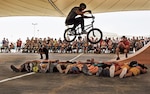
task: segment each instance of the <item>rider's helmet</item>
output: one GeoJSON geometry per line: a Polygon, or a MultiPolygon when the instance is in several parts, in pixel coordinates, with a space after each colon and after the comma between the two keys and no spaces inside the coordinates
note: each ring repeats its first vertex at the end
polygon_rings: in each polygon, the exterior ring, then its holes
{"type": "Polygon", "coordinates": [[[86,8],[86,4],[84,3],[80,3],[80,8],[85,9],[86,8]]]}

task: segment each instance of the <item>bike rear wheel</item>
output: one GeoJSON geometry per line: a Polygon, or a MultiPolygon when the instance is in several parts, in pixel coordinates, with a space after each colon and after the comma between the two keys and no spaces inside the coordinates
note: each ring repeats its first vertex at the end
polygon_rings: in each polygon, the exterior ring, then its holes
{"type": "Polygon", "coordinates": [[[71,42],[75,40],[76,36],[76,31],[74,31],[76,30],[72,31],[72,28],[69,28],[65,30],[64,35],[64,40],[68,42],[71,42]]]}
{"type": "Polygon", "coordinates": [[[87,38],[90,43],[94,44],[99,43],[103,36],[103,35],[101,30],[97,28],[94,28],[90,30],[87,34],[87,38]]]}

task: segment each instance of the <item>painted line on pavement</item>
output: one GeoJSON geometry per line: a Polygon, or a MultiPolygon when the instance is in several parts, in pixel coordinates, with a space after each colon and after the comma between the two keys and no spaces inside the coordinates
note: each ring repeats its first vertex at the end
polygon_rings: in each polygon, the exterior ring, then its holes
{"type": "Polygon", "coordinates": [[[36,73],[34,72],[30,72],[32,73],[28,73],[21,75],[9,78],[1,80],[0,79],[0,83],[1,83],[12,80],[24,77],[25,76],[31,75],[36,73]]]}
{"type": "Polygon", "coordinates": [[[68,61],[72,61],[76,59],[82,55],[84,54],[82,53],[78,55],[77,56],[70,60],[68,61]]]}
{"type": "MultiPolygon", "coordinates": [[[[18,79],[23,77],[35,74],[35,72],[30,72],[32,73],[28,73],[21,75],[9,78],[1,80],[0,79],[0,83],[6,82],[12,80],[18,79]]],[[[68,61],[72,61],[76,59],[82,55],[84,54],[82,53],[78,55],[70,60],[68,61]]]]}

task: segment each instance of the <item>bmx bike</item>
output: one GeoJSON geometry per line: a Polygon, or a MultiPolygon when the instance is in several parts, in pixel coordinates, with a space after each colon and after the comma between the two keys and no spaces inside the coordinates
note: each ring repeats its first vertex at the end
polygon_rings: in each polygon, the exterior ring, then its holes
{"type": "MultiPolygon", "coordinates": [[[[93,24],[94,22],[95,17],[94,17],[92,13],[90,13],[91,15],[90,19],[91,17],[92,19],[90,24],[84,26],[85,30],[87,33],[87,35],[86,36],[88,41],[93,44],[99,43],[103,36],[103,34],[101,30],[97,28],[94,28],[93,24]]],[[[72,28],[67,28],[64,33],[64,40],[68,42],[73,42],[76,38],[76,37],[84,34],[80,31],[82,31],[80,26],[78,26],[74,29],[76,30],[72,30],[72,28]]]]}

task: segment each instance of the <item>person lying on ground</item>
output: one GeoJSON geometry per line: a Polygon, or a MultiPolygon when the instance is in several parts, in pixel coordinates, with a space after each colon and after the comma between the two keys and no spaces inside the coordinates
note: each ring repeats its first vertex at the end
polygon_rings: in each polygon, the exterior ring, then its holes
{"type": "MultiPolygon", "coordinates": [[[[119,76],[121,78],[123,78],[127,72],[130,72],[131,75],[131,72],[136,72],[132,70],[137,70],[138,71],[136,75],[143,73],[147,73],[146,72],[147,67],[143,64],[141,64],[136,61],[132,61],[128,63],[125,63],[120,62],[113,64],[110,68],[112,67],[115,68],[113,71],[111,71],[110,75],[111,73],[110,77],[119,76]],[[138,68],[140,69],[137,69],[138,68]]],[[[129,76],[128,74],[127,76],[129,76]]]]}
{"type": "Polygon", "coordinates": [[[61,61],[57,60],[56,62],[52,62],[50,65],[50,73],[54,72],[65,73],[65,71],[68,65],[72,64],[72,62],[68,61],[61,61]]]}
{"type": "Polygon", "coordinates": [[[96,61],[92,58],[90,61],[89,59],[85,62],[80,62],[82,61],[74,62],[67,61],[63,62],[58,60],[46,60],[40,61],[42,60],[37,60],[27,61],[18,67],[18,68],[13,65],[10,66],[13,71],[18,72],[37,72],[44,73],[51,72],[68,73],[73,73],[75,74],[80,73],[84,73],[86,75],[95,75],[99,76],[110,77],[119,76],[121,78],[129,77],[131,76],[135,76],[144,73],[148,72],[147,71],[147,67],[143,64],[137,63],[137,61],[132,61],[128,63],[116,62],[105,62],[99,61],[101,62],[96,61]]]}
{"type": "Polygon", "coordinates": [[[119,76],[120,78],[127,77],[131,76],[131,71],[132,73],[132,77],[134,74],[134,76],[142,73],[146,73],[147,71],[147,67],[143,64],[141,64],[136,61],[132,61],[128,63],[116,62],[111,61],[113,62],[108,62],[94,63],[95,65],[99,67],[99,69],[96,74],[98,76],[110,77],[119,76]]]}
{"type": "Polygon", "coordinates": [[[54,60],[41,60],[43,61],[39,60],[30,60],[32,61],[27,61],[19,66],[20,67],[16,67],[13,65],[10,66],[11,69],[16,72],[48,72],[49,70],[49,65],[50,63],[56,61],[54,60]]]}
{"type": "Polygon", "coordinates": [[[86,59],[88,60],[85,62],[83,62],[79,61],[75,63],[77,64],[69,66],[70,67],[70,71],[72,71],[76,70],[75,73],[78,72],[76,73],[81,73],[81,72],[85,74],[86,75],[95,75],[99,76],[103,69],[107,68],[105,67],[110,67],[112,62],[100,62],[102,61],[99,62],[94,60],[94,58],[90,59],[86,59]]]}
{"type": "Polygon", "coordinates": [[[67,74],[68,73],[72,73],[76,74],[80,73],[84,73],[88,75],[87,73],[89,73],[84,71],[91,71],[92,74],[95,74],[96,70],[97,72],[98,67],[93,65],[95,62],[93,58],[91,59],[92,60],[88,59],[84,62],[79,61],[75,62],[73,62],[73,63],[68,65],[66,68],[65,73],[67,74]],[[86,70],[85,67],[88,66],[89,66],[89,69],[86,70]]]}
{"type": "Polygon", "coordinates": [[[114,69],[110,71],[110,77],[112,77],[119,76],[121,79],[121,74],[125,67],[128,71],[130,68],[130,67],[128,63],[116,62],[118,63],[114,63],[110,68],[112,68],[114,69]]]}
{"type": "Polygon", "coordinates": [[[121,75],[120,78],[124,78],[134,76],[138,76],[136,75],[147,73],[147,69],[149,69],[143,64],[141,64],[136,61],[131,61],[129,64],[130,68],[131,67],[128,71],[125,67],[123,70],[121,74],[119,75],[121,75]]]}

